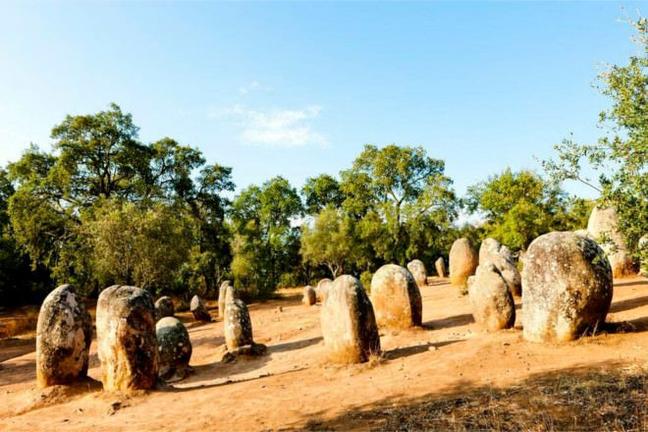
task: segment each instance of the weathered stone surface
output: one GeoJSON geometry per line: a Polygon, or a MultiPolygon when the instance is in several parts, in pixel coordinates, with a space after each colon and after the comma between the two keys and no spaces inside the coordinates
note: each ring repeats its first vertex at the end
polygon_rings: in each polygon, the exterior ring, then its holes
{"type": "Polygon", "coordinates": [[[225,315],[225,300],[226,290],[227,286],[231,286],[231,283],[228,279],[221,284],[219,288],[218,307],[218,317],[222,319],[225,315]]]}
{"type": "Polygon", "coordinates": [[[479,266],[491,264],[495,266],[507,285],[512,294],[516,296],[520,296],[522,287],[521,282],[521,276],[517,268],[511,251],[505,246],[500,244],[497,240],[491,238],[487,238],[481,244],[479,252],[479,266]]]}
{"type": "Polygon", "coordinates": [[[327,295],[320,314],[320,323],[327,353],[330,360],[339,363],[357,363],[367,361],[371,355],[380,353],[380,340],[373,307],[360,282],[352,276],[342,275],[335,280],[329,287],[327,295]]]}
{"type": "Polygon", "coordinates": [[[192,353],[192,347],[188,332],[184,325],[176,317],[165,317],[156,322],[156,337],[158,346],[159,364],[159,376],[166,380],[177,378],[181,379],[185,377],[190,370],[189,363],[192,353]]]}
{"type": "Polygon", "coordinates": [[[96,323],[98,354],[102,367],[102,382],[105,391],[124,391],[142,389],[149,389],[155,386],[158,374],[158,355],[155,328],[155,310],[152,297],[149,292],[138,287],[114,285],[102,291],[98,299],[96,313],[96,323]]]}
{"type": "Polygon", "coordinates": [[[643,235],[638,242],[638,247],[641,258],[642,257],[640,265],[640,274],[643,276],[648,276],[648,235],[643,235]]]}
{"type": "Polygon", "coordinates": [[[445,278],[446,276],[446,269],[445,262],[443,258],[444,257],[439,257],[435,262],[435,267],[437,274],[440,278],[445,278]]]}
{"type": "Polygon", "coordinates": [[[316,288],[316,295],[317,299],[320,303],[324,303],[326,296],[328,290],[332,282],[331,279],[325,278],[318,282],[318,284],[316,288]]]}
{"type": "Polygon", "coordinates": [[[403,267],[393,264],[387,264],[378,269],[373,276],[371,283],[371,301],[374,308],[376,320],[380,327],[397,328],[407,328],[413,326],[420,326],[422,322],[422,302],[419,289],[411,273],[403,267]]]}
{"type": "Polygon", "coordinates": [[[69,285],[62,285],[50,292],[41,306],[38,318],[36,338],[36,361],[37,381],[38,387],[44,387],[63,384],[70,384],[86,376],[88,367],[88,354],[92,336],[92,327],[91,318],[82,301],[77,295],[73,287],[69,285]]]}
{"type": "Polygon", "coordinates": [[[247,306],[242,300],[238,299],[234,288],[231,285],[226,288],[225,307],[224,333],[226,344],[228,351],[234,351],[242,346],[254,344],[253,337],[252,326],[249,313],[247,306]]]}
{"type": "Polygon", "coordinates": [[[604,323],[611,302],[613,291],[611,268],[604,252],[595,241],[571,232],[552,232],[539,237],[532,242],[527,251],[522,277],[523,281],[523,316],[524,338],[530,341],[539,342],[548,341],[561,342],[575,339],[588,331],[594,330],[604,323]]]}
{"type": "Polygon", "coordinates": [[[302,302],[306,305],[310,306],[315,304],[316,302],[316,294],[315,290],[312,286],[308,285],[309,286],[304,287],[302,302]]]}
{"type": "Polygon", "coordinates": [[[196,320],[206,322],[211,322],[211,317],[205,305],[202,300],[198,295],[194,295],[191,300],[190,305],[190,310],[196,320]]]}
{"type": "Polygon", "coordinates": [[[159,320],[165,317],[173,317],[175,312],[174,304],[172,298],[167,296],[163,296],[158,299],[155,303],[156,319],[159,320]]]}
{"type": "Polygon", "coordinates": [[[495,265],[489,263],[478,266],[475,276],[471,276],[468,283],[469,291],[469,297],[472,308],[472,313],[475,320],[481,327],[488,331],[495,331],[513,327],[515,320],[515,305],[509,288],[506,282],[495,265]]]}
{"type": "Polygon", "coordinates": [[[415,259],[407,264],[407,268],[410,272],[414,278],[419,288],[425,286],[427,281],[427,271],[424,264],[421,260],[415,259]]]}
{"type": "Polygon", "coordinates": [[[449,256],[450,278],[451,284],[460,287],[466,287],[467,280],[469,276],[473,275],[478,264],[478,256],[467,238],[460,238],[455,241],[451,248],[449,256]]]}
{"type": "Polygon", "coordinates": [[[628,250],[623,236],[619,229],[619,223],[617,214],[615,208],[603,208],[595,207],[592,212],[588,221],[587,231],[592,238],[597,241],[608,257],[613,273],[613,277],[617,278],[629,275],[633,273],[633,265],[632,258],[628,250]]]}

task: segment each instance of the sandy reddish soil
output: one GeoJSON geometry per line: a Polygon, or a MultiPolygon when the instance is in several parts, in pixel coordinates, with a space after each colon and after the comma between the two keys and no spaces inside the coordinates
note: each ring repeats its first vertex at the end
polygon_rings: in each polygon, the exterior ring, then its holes
{"type": "MultiPolygon", "coordinates": [[[[196,373],[187,379],[152,392],[129,395],[103,393],[97,382],[88,382],[71,389],[60,387],[40,390],[35,387],[35,356],[33,335],[0,342],[0,430],[57,430],[64,427],[66,431],[173,430],[213,430],[236,431],[317,428],[319,421],[346,430],[342,414],[350,410],[366,409],[377,406],[395,406],[413,398],[434,398],[479,386],[509,386],[531,376],[551,371],[568,371],[583,367],[606,369],[647,364],[648,351],[648,281],[640,277],[616,281],[613,304],[608,320],[613,322],[628,321],[629,332],[599,335],[563,345],[541,345],[522,341],[519,310],[516,329],[492,334],[482,334],[473,322],[467,298],[440,279],[422,289],[424,328],[398,332],[381,332],[381,339],[386,359],[372,364],[348,366],[333,366],[325,364],[319,324],[319,306],[308,307],[300,304],[299,290],[285,290],[283,299],[250,306],[256,341],[269,345],[269,355],[256,359],[239,359],[234,365],[219,362],[224,352],[221,320],[207,325],[194,323],[187,314],[180,314],[188,326],[194,349],[191,363],[196,373]],[[330,421],[340,417],[338,424],[330,421]]],[[[98,380],[101,371],[93,343],[89,376],[98,380]]]]}

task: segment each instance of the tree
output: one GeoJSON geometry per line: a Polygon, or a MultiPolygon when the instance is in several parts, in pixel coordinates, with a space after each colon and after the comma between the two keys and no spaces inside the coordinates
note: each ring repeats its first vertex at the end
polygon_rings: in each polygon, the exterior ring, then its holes
{"type": "Polygon", "coordinates": [[[83,225],[92,251],[92,269],[103,287],[110,284],[133,284],[157,293],[173,290],[177,283],[182,264],[187,261],[190,253],[195,228],[189,216],[175,208],[161,203],[145,207],[129,202],[106,200],[98,204],[83,225]]]}
{"type": "MultiPolygon", "coordinates": [[[[631,23],[636,31],[635,40],[640,50],[638,54],[631,56],[626,65],[612,65],[599,76],[600,91],[611,100],[611,106],[599,115],[600,127],[606,133],[594,144],[579,144],[571,137],[555,147],[557,158],[544,161],[543,165],[549,176],[557,182],[568,180],[580,181],[590,186],[601,194],[599,203],[604,206],[614,206],[619,216],[620,226],[630,250],[637,251],[638,240],[648,232],[648,19],[639,18],[631,23]],[[597,182],[586,177],[583,169],[587,166],[599,174],[597,182]]],[[[644,258],[648,258],[648,250],[644,258]]]]}
{"type": "Polygon", "coordinates": [[[331,206],[338,209],[342,204],[344,197],[340,189],[340,186],[337,180],[328,174],[322,174],[317,177],[307,178],[305,184],[302,189],[302,194],[304,197],[306,214],[313,215],[318,213],[327,206],[331,206]]]}
{"type": "Polygon", "coordinates": [[[316,216],[311,227],[307,224],[302,225],[301,248],[301,253],[304,260],[312,265],[325,265],[333,278],[350,269],[358,260],[360,241],[357,236],[353,219],[339,210],[332,207],[326,207],[316,216]]]}
{"type": "Polygon", "coordinates": [[[260,186],[251,186],[243,190],[233,201],[231,212],[232,227],[234,234],[232,271],[237,285],[250,291],[251,295],[267,295],[275,290],[283,274],[293,271],[299,263],[299,229],[292,224],[303,212],[301,201],[295,189],[283,177],[275,177],[260,186]]]}
{"type": "Polygon", "coordinates": [[[361,237],[371,244],[377,256],[386,261],[393,261],[403,264],[410,258],[421,253],[420,247],[410,248],[410,242],[413,231],[423,221],[445,229],[456,216],[456,199],[451,187],[452,181],[444,175],[445,166],[443,161],[428,157],[422,147],[402,147],[390,145],[380,149],[368,144],[354,162],[352,168],[341,173],[342,181],[340,187],[345,196],[342,206],[345,211],[359,221],[361,237]]]}
{"type": "Polygon", "coordinates": [[[530,242],[540,235],[553,230],[567,230],[584,228],[586,223],[583,213],[586,204],[581,200],[569,197],[555,185],[548,183],[531,171],[513,172],[507,168],[502,173],[469,188],[467,202],[470,211],[479,211],[485,218],[484,232],[487,237],[493,237],[514,250],[526,249],[530,242]]]}

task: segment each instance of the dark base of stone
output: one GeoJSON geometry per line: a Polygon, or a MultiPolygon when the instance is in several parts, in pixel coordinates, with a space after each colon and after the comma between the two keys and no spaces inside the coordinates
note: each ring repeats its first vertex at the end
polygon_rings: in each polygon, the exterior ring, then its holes
{"type": "Polygon", "coordinates": [[[257,357],[265,355],[267,352],[267,346],[263,344],[252,343],[254,344],[242,346],[237,349],[233,351],[229,351],[225,353],[221,361],[224,363],[230,363],[236,361],[237,357],[242,356],[257,357]]]}

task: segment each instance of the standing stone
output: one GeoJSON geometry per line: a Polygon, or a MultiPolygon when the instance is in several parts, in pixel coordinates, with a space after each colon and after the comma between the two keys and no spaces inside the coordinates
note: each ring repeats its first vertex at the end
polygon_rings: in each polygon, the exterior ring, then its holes
{"type": "Polygon", "coordinates": [[[196,320],[206,322],[211,322],[211,317],[205,305],[202,300],[198,295],[194,295],[191,300],[190,305],[190,310],[196,320]]]}
{"type": "Polygon", "coordinates": [[[624,237],[619,229],[619,223],[617,214],[615,208],[603,208],[595,207],[592,212],[588,221],[587,231],[593,239],[597,241],[605,252],[610,262],[614,278],[618,278],[626,276],[633,273],[633,264],[631,255],[628,252],[624,237]]]}
{"type": "Polygon", "coordinates": [[[378,269],[373,276],[371,283],[371,301],[373,305],[377,322],[380,327],[397,328],[405,328],[422,325],[422,302],[419,289],[411,273],[403,267],[393,264],[387,264],[378,269]]]}
{"type": "Polygon", "coordinates": [[[427,281],[427,271],[424,264],[421,260],[415,259],[407,264],[407,268],[410,272],[414,278],[419,288],[425,286],[427,281]]]}
{"type": "Polygon", "coordinates": [[[638,242],[638,247],[641,258],[640,267],[640,274],[643,276],[648,276],[648,235],[643,235],[638,242]]]}
{"type": "Polygon", "coordinates": [[[367,361],[372,354],[379,354],[381,349],[379,335],[373,308],[360,282],[352,276],[342,275],[335,280],[329,287],[327,295],[320,314],[321,329],[329,359],[337,363],[358,363],[367,361]]]}
{"type": "Polygon", "coordinates": [[[520,296],[522,287],[521,282],[521,276],[516,266],[512,253],[506,246],[502,245],[496,240],[491,238],[487,238],[481,244],[479,252],[479,265],[487,266],[489,264],[494,265],[506,283],[512,294],[516,296],[520,296]]]}
{"type": "Polygon", "coordinates": [[[163,296],[158,299],[155,303],[156,319],[159,320],[165,317],[173,317],[175,310],[173,302],[170,296],[163,296]]]}
{"type": "Polygon", "coordinates": [[[478,264],[478,256],[467,238],[460,238],[455,241],[451,248],[449,256],[450,278],[451,284],[465,289],[468,277],[474,274],[475,271],[478,264]]]}
{"type": "Polygon", "coordinates": [[[445,278],[446,276],[446,269],[445,262],[443,258],[444,257],[440,257],[436,260],[435,265],[435,267],[437,274],[440,278],[445,278]]]}
{"type": "Polygon", "coordinates": [[[192,347],[188,332],[184,325],[176,317],[165,317],[156,322],[156,337],[158,346],[159,362],[159,376],[166,380],[168,380],[174,377],[181,379],[185,377],[190,370],[189,363],[192,353],[192,347]]]}
{"type": "Polygon", "coordinates": [[[149,389],[155,386],[158,374],[158,355],[155,328],[155,310],[152,297],[149,292],[138,287],[114,285],[102,291],[98,299],[96,313],[96,323],[98,354],[102,367],[102,379],[104,390],[111,391],[124,391],[142,389],[149,389]]]}
{"type": "Polygon", "coordinates": [[[89,352],[92,336],[92,327],[91,318],[80,298],[78,298],[73,287],[69,285],[62,285],[50,292],[42,304],[38,317],[36,339],[36,361],[37,383],[40,388],[55,385],[70,384],[87,376],[89,352]]]}
{"type": "Polygon", "coordinates": [[[262,354],[265,350],[265,346],[254,343],[253,338],[252,324],[247,306],[243,301],[239,299],[235,290],[230,284],[226,289],[225,305],[224,334],[228,353],[233,354],[262,354]],[[264,348],[260,350],[253,349],[258,346],[264,348]]]}
{"type": "Polygon", "coordinates": [[[601,247],[594,241],[571,232],[552,232],[539,237],[532,242],[527,251],[522,277],[523,281],[523,317],[524,339],[535,342],[561,342],[575,339],[588,331],[595,330],[603,324],[611,302],[613,292],[612,275],[610,265],[601,247]]]}
{"type": "Polygon", "coordinates": [[[318,300],[320,303],[324,303],[326,296],[328,290],[332,282],[331,279],[325,278],[321,280],[320,280],[316,288],[316,296],[318,300]]]}
{"type": "Polygon", "coordinates": [[[315,304],[316,302],[316,293],[314,288],[309,285],[304,288],[304,289],[302,302],[306,305],[310,306],[315,304]]]}
{"type": "Polygon", "coordinates": [[[476,323],[488,331],[494,331],[511,328],[515,322],[515,306],[511,292],[506,282],[495,265],[489,263],[478,266],[475,276],[471,276],[468,283],[469,289],[469,297],[472,308],[472,313],[476,323]]]}
{"type": "Polygon", "coordinates": [[[218,307],[218,317],[222,319],[225,315],[225,300],[226,290],[228,286],[231,286],[231,283],[228,279],[221,284],[219,288],[218,307]]]}

